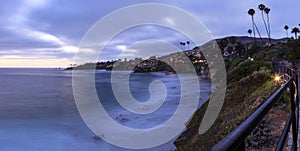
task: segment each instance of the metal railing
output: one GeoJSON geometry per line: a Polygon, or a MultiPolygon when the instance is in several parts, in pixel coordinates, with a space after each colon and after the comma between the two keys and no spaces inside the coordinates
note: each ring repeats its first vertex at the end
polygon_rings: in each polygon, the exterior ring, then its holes
{"type": "Polygon", "coordinates": [[[246,145],[245,144],[245,140],[252,131],[257,125],[265,116],[275,103],[283,94],[284,90],[289,89],[290,95],[291,111],[286,123],[280,139],[276,147],[276,151],[279,150],[283,150],[288,134],[291,124],[292,126],[292,139],[293,141],[292,146],[292,150],[295,151],[297,150],[298,129],[299,113],[298,85],[298,78],[296,70],[281,67],[276,70],[280,73],[284,75],[289,75],[289,77],[285,83],[274,93],[270,97],[253,113],[242,123],[234,130],[230,133],[222,140],[211,149],[217,151],[236,151],[245,150],[246,145]]]}

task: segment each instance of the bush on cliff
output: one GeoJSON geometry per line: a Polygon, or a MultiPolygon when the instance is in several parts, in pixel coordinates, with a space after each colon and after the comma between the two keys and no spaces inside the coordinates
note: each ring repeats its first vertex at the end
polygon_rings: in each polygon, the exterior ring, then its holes
{"type": "Polygon", "coordinates": [[[264,68],[264,70],[268,70],[272,71],[272,68],[270,64],[266,62],[260,61],[255,61],[257,60],[252,61],[248,60],[246,60],[236,65],[238,66],[233,67],[229,72],[228,70],[227,79],[228,83],[235,83],[244,77],[245,77],[251,74],[255,71],[257,71],[261,69],[259,68],[264,68]]]}

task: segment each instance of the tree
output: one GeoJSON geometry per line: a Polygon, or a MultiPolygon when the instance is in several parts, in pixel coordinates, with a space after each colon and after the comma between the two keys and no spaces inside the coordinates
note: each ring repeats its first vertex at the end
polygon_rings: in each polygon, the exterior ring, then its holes
{"type": "Polygon", "coordinates": [[[261,12],[262,19],[267,33],[267,34],[269,38],[269,32],[266,21],[264,15],[264,9],[267,7],[263,4],[259,4],[258,7],[261,12]]]}
{"type": "MultiPolygon", "coordinates": [[[[255,23],[254,18],[255,10],[253,9],[249,9],[248,12],[249,15],[251,16],[252,20],[253,31],[254,37],[255,39],[255,28],[257,32],[261,40],[262,40],[261,35],[255,23]]],[[[255,40],[256,42],[256,39],[255,40]]]]}
{"type": "Polygon", "coordinates": [[[189,46],[190,42],[189,41],[185,42],[187,43],[188,50],[189,50],[189,46]]]}
{"type": "Polygon", "coordinates": [[[286,35],[288,39],[288,32],[289,26],[287,25],[285,25],[284,28],[286,31],[286,35]]]}
{"type": "Polygon", "coordinates": [[[268,29],[268,35],[269,41],[271,44],[271,36],[270,25],[270,21],[269,16],[270,8],[266,7],[265,6],[264,11],[267,15],[267,19],[268,29]]]}
{"type": "Polygon", "coordinates": [[[252,30],[250,29],[248,29],[248,33],[250,36],[251,38],[252,36],[251,37],[252,34],[252,30]]]}
{"type": "Polygon", "coordinates": [[[185,50],[185,47],[186,43],[184,42],[182,43],[183,47],[183,50],[185,50]]]}
{"type": "Polygon", "coordinates": [[[185,46],[184,42],[180,42],[181,48],[183,51],[184,49],[184,44],[185,46]]]}
{"type": "Polygon", "coordinates": [[[291,32],[292,33],[296,34],[295,35],[295,39],[298,39],[297,35],[300,31],[299,28],[295,27],[294,27],[291,32]]]}
{"type": "Polygon", "coordinates": [[[254,9],[250,9],[249,8],[248,13],[252,18],[252,30],[253,28],[252,32],[253,30],[253,34],[255,41],[256,41],[255,37],[256,38],[255,30],[254,21],[254,17],[253,17],[255,13],[255,10],[254,9]]]}

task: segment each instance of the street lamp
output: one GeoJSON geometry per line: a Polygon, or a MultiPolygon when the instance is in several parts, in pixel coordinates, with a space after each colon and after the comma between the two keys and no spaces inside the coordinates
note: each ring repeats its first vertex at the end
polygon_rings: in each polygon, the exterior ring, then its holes
{"type": "Polygon", "coordinates": [[[279,75],[275,75],[274,80],[277,82],[279,82],[281,78],[280,77],[279,75]]]}
{"type": "Polygon", "coordinates": [[[275,82],[274,83],[276,87],[278,84],[281,85],[281,76],[279,74],[275,74],[274,79],[275,82]]]}

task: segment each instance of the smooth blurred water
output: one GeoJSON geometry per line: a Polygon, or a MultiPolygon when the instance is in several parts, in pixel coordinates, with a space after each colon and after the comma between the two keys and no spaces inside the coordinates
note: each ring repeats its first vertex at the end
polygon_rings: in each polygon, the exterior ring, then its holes
{"type": "MultiPolygon", "coordinates": [[[[77,110],[74,99],[72,89],[72,72],[53,69],[20,69],[14,68],[10,69],[2,68],[0,71],[0,151],[38,151],[42,150],[49,151],[103,151],[128,150],[107,143],[100,139],[94,139],[94,134],[90,131],[82,120],[77,110]]],[[[170,118],[176,109],[180,96],[180,85],[177,76],[173,75],[166,75],[162,73],[142,73],[136,74],[132,73],[130,77],[130,89],[134,97],[141,102],[147,101],[151,97],[148,91],[149,84],[154,80],[159,80],[164,82],[168,91],[165,101],[162,107],[156,111],[148,115],[138,115],[125,110],[118,103],[114,97],[112,91],[109,71],[96,71],[96,86],[99,98],[109,114],[113,119],[121,115],[127,120],[116,121],[126,126],[134,128],[147,128],[156,126],[170,118]]],[[[203,99],[199,100],[201,105],[210,92],[210,82],[199,79],[201,90],[199,90],[203,99]]],[[[172,143],[174,139],[169,142],[155,148],[144,150],[169,150],[174,147],[172,143]]],[[[129,71],[120,71],[120,76],[129,71]]]]}

